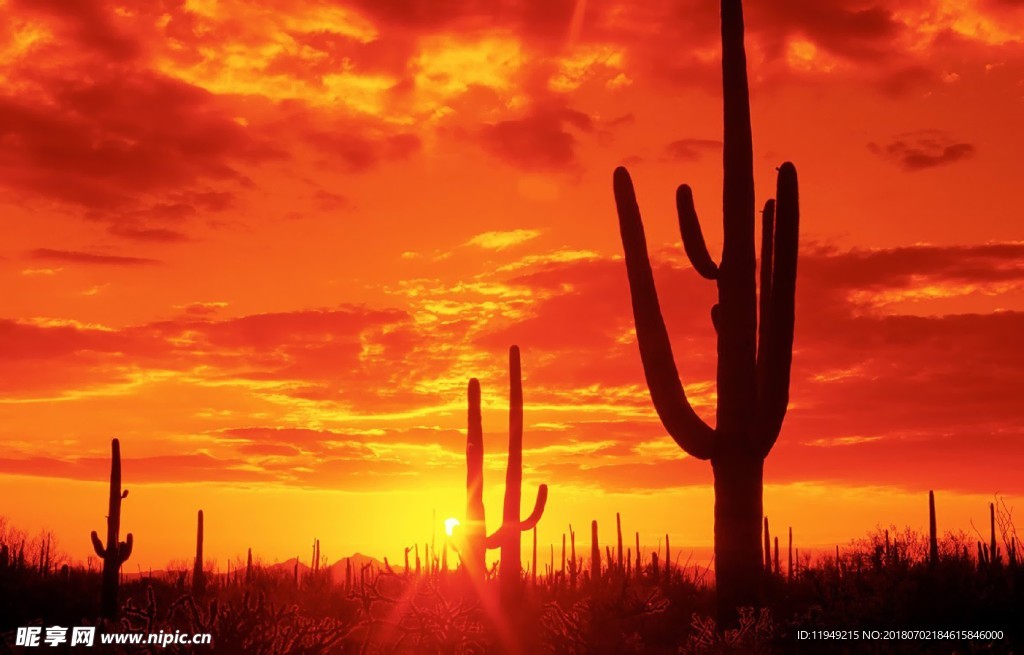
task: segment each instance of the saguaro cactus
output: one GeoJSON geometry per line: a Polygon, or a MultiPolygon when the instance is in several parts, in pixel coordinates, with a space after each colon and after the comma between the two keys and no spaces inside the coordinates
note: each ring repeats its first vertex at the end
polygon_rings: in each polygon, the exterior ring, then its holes
{"type": "Polygon", "coordinates": [[[196,551],[194,561],[192,583],[192,590],[194,595],[198,596],[203,594],[205,590],[205,579],[203,567],[204,518],[203,510],[198,510],[197,517],[196,546],[196,551]]]}
{"type": "Polygon", "coordinates": [[[929,563],[934,566],[938,561],[937,524],[934,491],[930,489],[929,494],[929,563]]]}
{"type": "Polygon", "coordinates": [[[763,530],[763,542],[764,568],[766,572],[771,572],[771,545],[768,516],[765,516],[763,520],[764,529],[763,530]]]}
{"type": "Polygon", "coordinates": [[[616,512],[617,545],[617,559],[618,571],[620,575],[624,572],[623,547],[623,542],[621,522],[621,518],[620,513],[616,512]]]}
{"type": "Polygon", "coordinates": [[[512,346],[509,351],[510,385],[509,410],[509,443],[502,525],[492,534],[486,537],[485,509],[482,498],[483,480],[483,438],[479,383],[475,378],[470,380],[468,390],[467,465],[467,507],[466,566],[471,575],[481,575],[485,570],[485,554],[487,549],[501,548],[499,576],[502,597],[507,600],[514,598],[520,587],[522,567],[521,556],[521,533],[534,529],[543,514],[548,494],[547,484],[540,484],[532,513],[524,520],[520,518],[522,489],[523,402],[520,353],[518,346],[512,346]]]}
{"type": "Polygon", "coordinates": [[[129,491],[121,489],[121,468],[119,440],[115,438],[111,443],[111,471],[110,476],[106,547],[100,540],[96,531],[91,531],[91,539],[95,552],[103,561],[103,568],[101,594],[101,612],[104,617],[115,618],[118,612],[119,571],[121,566],[130,556],[133,546],[133,534],[127,533],[125,542],[119,542],[119,536],[122,500],[127,497],[129,491]]]}
{"type": "Polygon", "coordinates": [[[469,381],[467,396],[468,410],[466,451],[467,473],[467,497],[464,553],[462,561],[470,575],[477,578],[482,578],[486,569],[486,543],[485,506],[483,500],[483,443],[480,386],[478,380],[474,378],[469,381]]]}
{"type": "Polygon", "coordinates": [[[996,524],[994,503],[989,503],[990,515],[990,539],[989,556],[993,566],[998,566],[1000,562],[1000,556],[996,538],[996,524]]]}
{"type": "Polygon", "coordinates": [[[711,461],[714,474],[715,504],[715,559],[719,614],[730,617],[737,606],[756,605],[763,564],[760,541],[763,462],[777,439],[787,409],[792,352],[798,236],[797,170],[788,161],[779,168],[776,199],[764,204],[760,284],[760,332],[754,230],[755,209],[752,142],[741,0],[721,1],[723,57],[724,119],[724,246],[720,265],[715,264],[708,253],[697,217],[690,186],[679,186],[676,199],[684,248],[696,271],[705,278],[716,281],[720,300],[711,310],[711,319],[718,336],[717,421],[714,429],[704,422],[690,406],[679,378],[658,300],[640,214],[630,176],[624,168],[615,169],[614,188],[641,357],[654,407],[669,434],[692,457],[711,461]]]}

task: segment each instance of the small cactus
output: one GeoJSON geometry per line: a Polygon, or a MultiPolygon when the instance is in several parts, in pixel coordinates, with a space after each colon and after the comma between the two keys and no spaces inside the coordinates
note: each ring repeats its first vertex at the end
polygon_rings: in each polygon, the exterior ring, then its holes
{"type": "Polygon", "coordinates": [[[929,493],[929,564],[933,566],[938,562],[937,525],[934,491],[930,490],[929,493]]]}
{"type": "Polygon", "coordinates": [[[623,548],[621,517],[617,511],[616,516],[617,540],[617,563],[620,574],[624,571],[623,548]]]}
{"type": "Polygon", "coordinates": [[[996,538],[996,531],[995,508],[994,503],[990,503],[989,507],[990,511],[990,538],[989,555],[991,566],[998,566],[1000,563],[1000,554],[996,538]]]}
{"type": "Polygon", "coordinates": [[[196,596],[202,596],[205,591],[205,577],[203,569],[204,516],[202,510],[198,510],[197,517],[196,546],[196,550],[193,569],[192,586],[192,593],[196,596]]]}
{"type": "Polygon", "coordinates": [[[122,500],[127,497],[129,491],[121,489],[121,465],[119,440],[115,438],[111,443],[112,452],[107,523],[107,539],[105,547],[95,530],[91,532],[91,538],[95,553],[104,561],[102,578],[101,599],[101,612],[104,617],[116,618],[118,611],[119,570],[122,564],[130,557],[133,547],[133,535],[128,533],[124,542],[119,541],[122,500]]]}

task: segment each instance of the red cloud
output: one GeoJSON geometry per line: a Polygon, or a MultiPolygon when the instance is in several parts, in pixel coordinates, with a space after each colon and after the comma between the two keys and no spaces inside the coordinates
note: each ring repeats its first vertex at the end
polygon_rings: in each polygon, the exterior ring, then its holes
{"type": "Polygon", "coordinates": [[[54,261],[81,264],[91,264],[125,266],[132,266],[147,265],[157,263],[157,261],[152,259],[126,256],[109,255],[76,251],[70,251],[42,248],[31,251],[30,257],[37,260],[54,261]]]}
{"type": "Polygon", "coordinates": [[[977,150],[973,144],[955,141],[942,132],[930,130],[901,135],[889,143],[882,145],[872,142],[867,145],[870,151],[910,171],[916,171],[954,163],[972,157],[977,150]]]}
{"type": "Polygon", "coordinates": [[[673,141],[666,146],[666,151],[669,156],[678,160],[692,161],[700,158],[709,151],[718,151],[722,146],[722,142],[718,140],[704,139],[689,138],[673,141]]]}
{"type": "Polygon", "coordinates": [[[796,35],[809,39],[819,46],[836,54],[852,58],[883,57],[891,52],[890,45],[907,27],[895,18],[891,10],[884,4],[868,5],[858,0],[846,0],[824,3],[811,0],[774,0],[770,2],[751,3],[746,20],[771,53],[780,54],[786,38],[796,35]]]}
{"type": "MultiPolygon", "coordinates": [[[[797,335],[791,409],[777,455],[772,455],[779,481],[839,477],[847,482],[899,484],[898,467],[877,467],[869,474],[840,464],[847,453],[865,453],[864,458],[881,457],[890,442],[896,454],[909,447],[919,461],[928,463],[911,482],[930,478],[932,485],[992,492],[988,484],[998,482],[1000,490],[1020,487],[1010,477],[958,476],[955,456],[917,456],[932,444],[949,452],[960,448],[973,470],[996,467],[994,451],[976,448],[978,438],[1006,444],[1005,426],[1019,424],[1022,417],[1016,390],[1024,386],[1024,348],[1014,336],[1024,330],[1024,313],[1008,311],[983,314],[917,316],[879,313],[868,300],[873,295],[968,284],[978,288],[1009,283],[1024,287],[1024,245],[1008,243],[961,247],[920,246],[848,252],[805,247],[798,288],[797,335]],[[800,444],[846,438],[878,440],[829,448],[800,444]],[[804,465],[804,458],[823,463],[821,469],[804,465]]],[[[531,383],[540,386],[532,397],[547,400],[589,385],[644,387],[635,346],[620,339],[632,326],[621,263],[602,261],[549,264],[514,281],[547,291],[531,317],[480,340],[491,348],[515,340],[532,356],[531,383]]],[[[656,267],[662,302],[684,383],[714,380],[714,338],[707,319],[714,288],[684,268],[656,267]]]]}
{"type": "Polygon", "coordinates": [[[584,113],[568,109],[537,108],[521,119],[509,120],[485,126],[481,129],[480,136],[481,145],[490,153],[524,170],[550,170],[571,167],[575,162],[575,150],[576,138],[568,127],[588,133],[594,129],[591,118],[584,113]]]}
{"type": "Polygon", "coordinates": [[[63,40],[73,42],[85,50],[98,53],[105,59],[117,62],[124,62],[137,58],[142,51],[140,41],[136,36],[122,32],[114,24],[115,13],[101,0],[85,0],[69,3],[58,0],[14,0],[13,4],[19,10],[50,18],[58,27],[63,40]]]}

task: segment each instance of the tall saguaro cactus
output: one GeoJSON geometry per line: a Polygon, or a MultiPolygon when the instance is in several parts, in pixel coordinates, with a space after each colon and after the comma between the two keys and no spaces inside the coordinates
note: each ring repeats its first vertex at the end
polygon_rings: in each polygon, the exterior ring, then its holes
{"type": "Polygon", "coordinates": [[[509,443],[502,525],[492,534],[486,537],[485,510],[482,497],[483,479],[483,438],[479,383],[475,378],[470,380],[468,391],[467,468],[467,507],[466,566],[470,574],[480,576],[485,570],[485,549],[501,548],[501,559],[499,574],[502,598],[512,600],[518,593],[521,580],[521,533],[531,530],[537,525],[545,509],[548,492],[547,484],[540,484],[532,513],[525,520],[520,518],[522,489],[523,394],[522,389],[520,354],[518,346],[511,346],[509,353],[510,380],[509,443]]]}
{"type": "Polygon", "coordinates": [[[483,442],[480,387],[478,379],[474,378],[469,381],[467,396],[468,410],[466,451],[467,471],[467,497],[464,553],[462,561],[468,572],[474,578],[482,578],[486,569],[486,538],[485,507],[483,500],[483,442]]]}
{"type": "Polygon", "coordinates": [[[730,617],[737,606],[756,605],[763,564],[760,540],[763,462],[777,439],[787,409],[792,353],[798,237],[798,192],[795,166],[787,162],[779,168],[776,198],[765,203],[762,219],[760,295],[758,299],[752,142],[741,0],[722,0],[721,7],[723,56],[724,122],[724,242],[721,263],[716,265],[707,250],[688,185],[678,187],[676,201],[685,252],[699,274],[718,283],[719,302],[711,308],[711,319],[717,334],[717,422],[713,429],[691,408],[681,384],[658,300],[640,214],[630,176],[624,168],[615,169],[614,189],[641,357],[653,404],[668,433],[690,456],[711,461],[714,474],[715,504],[715,565],[720,616],[730,617]]]}
{"type": "Polygon", "coordinates": [[[95,552],[103,561],[101,596],[101,612],[104,617],[115,618],[118,612],[119,571],[121,566],[130,556],[133,546],[133,535],[128,533],[124,542],[119,541],[122,500],[127,497],[129,491],[121,489],[121,468],[119,439],[113,438],[111,444],[111,471],[110,475],[106,546],[101,542],[96,531],[91,531],[91,539],[95,552]]]}

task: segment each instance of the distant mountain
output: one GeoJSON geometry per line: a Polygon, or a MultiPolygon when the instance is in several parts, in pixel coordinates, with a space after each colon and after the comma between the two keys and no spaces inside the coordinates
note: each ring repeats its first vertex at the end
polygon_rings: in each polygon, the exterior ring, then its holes
{"type": "MultiPolygon", "coordinates": [[[[355,553],[347,558],[342,558],[327,566],[323,570],[329,571],[331,580],[336,583],[344,582],[346,571],[346,560],[350,561],[354,579],[358,579],[359,572],[363,566],[369,565],[377,569],[384,569],[384,562],[373,557],[359,553],[355,553]]],[[[282,570],[289,573],[294,573],[296,558],[291,558],[285,561],[264,566],[269,570],[282,570]]],[[[311,569],[308,565],[299,560],[299,568],[300,576],[306,576],[311,569]]],[[[393,570],[400,571],[404,567],[391,565],[393,570]]]]}
{"type": "MultiPolygon", "coordinates": [[[[371,556],[364,555],[360,553],[355,553],[349,557],[340,559],[328,567],[332,581],[336,583],[344,583],[346,574],[346,561],[350,563],[353,579],[358,580],[359,573],[364,566],[368,565],[374,569],[384,570],[384,563],[371,556]]],[[[397,571],[403,568],[392,565],[392,569],[397,571]]]]}
{"type": "MultiPolygon", "coordinates": [[[[294,557],[283,562],[279,562],[267,565],[263,565],[263,568],[273,571],[280,570],[288,572],[293,572],[298,558],[294,557]]],[[[300,574],[304,574],[310,567],[298,560],[298,565],[300,574]]]]}
{"type": "MultiPolygon", "coordinates": [[[[331,572],[331,579],[337,582],[343,582],[345,578],[346,559],[350,561],[354,577],[358,578],[362,566],[369,565],[382,571],[385,567],[384,562],[373,557],[359,553],[355,553],[347,558],[342,558],[323,568],[331,572]]],[[[169,579],[177,576],[184,572],[187,576],[191,576],[191,566],[186,570],[142,569],[125,567],[122,573],[123,577],[127,580],[151,577],[162,579],[169,579]]],[[[294,574],[297,558],[294,557],[281,562],[257,564],[260,568],[269,571],[279,571],[290,575],[294,574]]],[[[304,576],[310,571],[310,567],[300,560],[298,564],[300,576],[304,576]]],[[[390,563],[392,570],[396,572],[405,571],[403,566],[390,563]]],[[[225,575],[227,571],[221,570],[216,575],[225,575]]],[[[232,574],[236,569],[232,568],[232,574]]]]}

